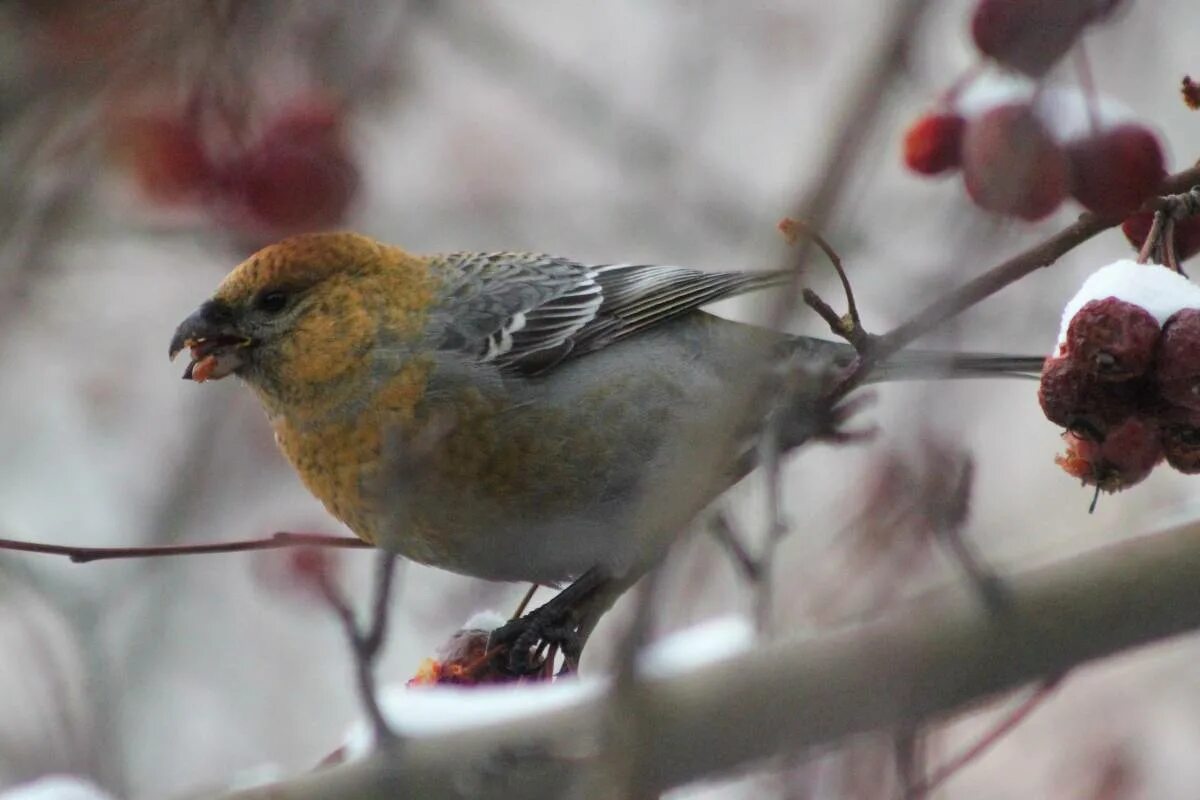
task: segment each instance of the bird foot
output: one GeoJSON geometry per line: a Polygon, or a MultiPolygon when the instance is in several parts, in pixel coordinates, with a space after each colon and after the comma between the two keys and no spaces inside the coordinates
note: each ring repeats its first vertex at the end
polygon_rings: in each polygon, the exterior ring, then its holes
{"type": "Polygon", "coordinates": [[[564,672],[575,672],[591,626],[586,621],[588,614],[587,608],[597,591],[608,583],[608,579],[599,569],[592,569],[584,574],[544,605],[494,630],[489,638],[488,650],[494,652],[496,668],[518,679],[547,674],[551,670],[556,654],[561,651],[564,657],[564,672]]]}
{"type": "Polygon", "coordinates": [[[574,671],[582,651],[583,642],[573,608],[551,601],[545,605],[509,622],[493,631],[489,640],[489,648],[501,662],[496,667],[516,678],[525,678],[543,674],[554,653],[560,649],[564,656],[566,671],[574,671]],[[551,655],[542,656],[547,650],[551,655]]]}

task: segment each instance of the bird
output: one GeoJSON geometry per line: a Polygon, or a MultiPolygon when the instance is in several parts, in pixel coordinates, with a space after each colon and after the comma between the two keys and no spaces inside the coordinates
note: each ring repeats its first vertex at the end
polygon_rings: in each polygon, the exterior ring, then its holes
{"type": "MultiPolygon", "coordinates": [[[[614,600],[660,560],[678,532],[759,462],[765,431],[783,452],[836,428],[839,413],[821,401],[833,374],[855,362],[856,351],[848,344],[788,334],[719,317],[701,309],[716,301],[792,280],[789,272],[720,272],[647,264],[594,265],[534,252],[469,252],[417,255],[358,233],[302,234],[268,246],[241,262],[173,333],[169,357],[191,351],[184,377],[200,383],[235,375],[256,394],[270,421],[278,445],[309,491],[360,539],[415,561],[485,580],[566,586],[554,599],[496,632],[515,652],[557,631],[566,652],[576,659],[593,627],[614,600]]],[[[902,352],[880,366],[872,380],[971,375],[1037,375],[1042,357],[902,352]]]]}

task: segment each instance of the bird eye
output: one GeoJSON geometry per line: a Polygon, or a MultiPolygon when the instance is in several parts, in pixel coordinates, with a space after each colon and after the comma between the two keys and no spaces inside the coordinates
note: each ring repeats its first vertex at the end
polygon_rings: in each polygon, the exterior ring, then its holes
{"type": "Polygon", "coordinates": [[[269,291],[263,293],[258,296],[255,302],[256,308],[262,311],[273,314],[281,311],[285,308],[288,298],[284,292],[280,291],[269,291]]]}

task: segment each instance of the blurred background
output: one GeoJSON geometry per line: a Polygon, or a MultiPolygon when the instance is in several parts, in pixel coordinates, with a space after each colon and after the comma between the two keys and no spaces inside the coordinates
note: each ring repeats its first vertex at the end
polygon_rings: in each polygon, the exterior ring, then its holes
{"type": "MultiPolygon", "coordinates": [[[[533,249],[594,262],[674,263],[724,271],[778,267],[789,255],[776,226],[814,184],[852,83],[863,70],[886,5],[872,0],[777,0],[771,3],[362,0],[112,2],[10,0],[0,17],[0,536],[79,545],[147,545],[259,537],[278,530],[343,533],[282,462],[257,401],[234,382],[195,386],[165,356],[172,331],[232,266],[262,245],[293,232],[346,226],[416,250],[533,249]]],[[[220,786],[256,770],[304,771],[335,749],[358,709],[344,635],[327,609],[293,585],[285,553],[239,554],[74,565],[58,557],[0,552],[0,788],[53,771],[85,775],[122,797],[154,797],[220,786]]],[[[908,506],[938,479],[946,455],[974,457],[976,482],[967,534],[992,563],[1028,566],[1198,514],[1194,482],[1165,470],[1087,513],[1092,494],[1054,465],[1059,431],[1040,415],[1032,381],[886,385],[863,419],[881,426],[872,444],[810,447],[788,462],[783,492],[790,531],[776,564],[775,631],[792,634],[884,608],[898,597],[955,575],[908,506]]],[[[1038,224],[1001,224],[966,203],[960,180],[917,180],[899,162],[901,131],[976,60],[967,35],[968,0],[934,2],[905,72],[879,93],[884,115],[825,234],[845,260],[869,329],[881,333],[934,297],[1071,220],[1075,205],[1038,224]]],[[[1192,798],[1200,781],[1200,645],[1190,637],[1078,671],[1030,720],[945,786],[944,798],[1192,798]]],[[[1162,135],[1173,171],[1195,160],[1200,120],[1179,101],[1179,78],[1197,70],[1195,0],[1139,2],[1085,40],[1098,86],[1162,135]]],[[[1109,232],[974,309],[923,344],[1043,354],[1054,344],[1061,307],[1088,272],[1131,251],[1120,232],[1109,232]]],[[[513,610],[525,587],[495,585],[409,564],[403,569],[382,679],[401,682],[476,610],[513,610]]],[[[868,738],[816,757],[766,766],[752,776],[678,790],[672,797],[888,797],[893,788],[887,738],[868,738]]],[[[657,624],[663,632],[723,613],[752,613],[753,593],[712,538],[698,534],[672,555],[657,624]]],[[[748,541],[761,541],[767,527],[762,479],[750,478],[722,504],[748,541]]],[[[1002,702],[944,726],[927,743],[932,764],[978,734],[1006,707],[1002,702]]],[[[372,559],[361,551],[334,556],[349,593],[365,598],[372,559]]],[[[602,670],[628,607],[619,605],[595,637],[584,669],[602,670]]],[[[769,297],[725,302],[716,311],[748,321],[765,318],[769,297]]],[[[814,261],[808,283],[841,308],[840,292],[826,265],[814,261]]],[[[825,332],[812,313],[795,315],[795,331],[825,332]]]]}

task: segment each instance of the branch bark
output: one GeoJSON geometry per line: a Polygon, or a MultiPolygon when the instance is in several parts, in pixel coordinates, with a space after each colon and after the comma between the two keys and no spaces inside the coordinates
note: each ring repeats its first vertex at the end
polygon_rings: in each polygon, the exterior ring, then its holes
{"type": "MultiPolygon", "coordinates": [[[[808,639],[796,638],[765,644],[751,653],[670,678],[641,681],[635,687],[642,734],[631,768],[638,786],[653,791],[728,772],[768,757],[838,740],[855,733],[936,719],[993,695],[1127,649],[1200,628],[1200,522],[1095,550],[1054,564],[1011,575],[1012,603],[1001,615],[988,612],[966,586],[955,586],[922,596],[876,621],[808,639]]],[[[409,796],[426,798],[493,797],[559,798],[572,795],[570,788],[595,756],[604,715],[604,700],[591,700],[548,714],[445,736],[412,738],[402,753],[385,753],[262,788],[226,795],[227,800],[294,800],[409,796]]]]}

